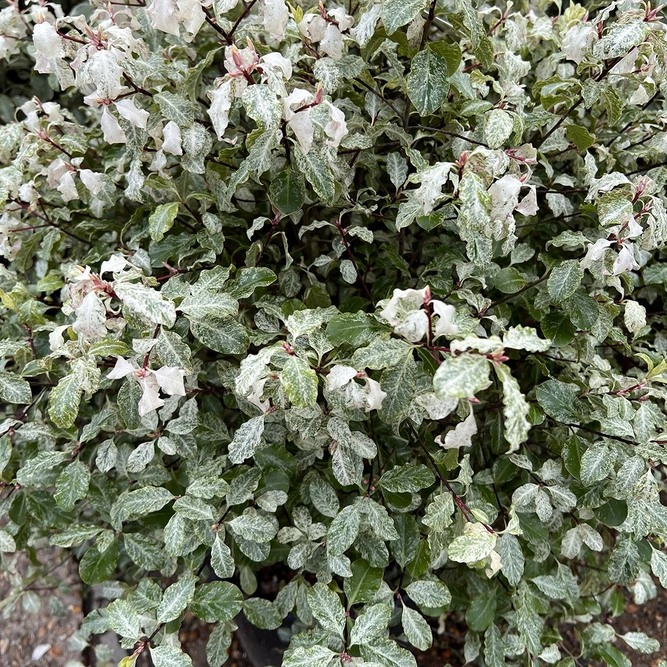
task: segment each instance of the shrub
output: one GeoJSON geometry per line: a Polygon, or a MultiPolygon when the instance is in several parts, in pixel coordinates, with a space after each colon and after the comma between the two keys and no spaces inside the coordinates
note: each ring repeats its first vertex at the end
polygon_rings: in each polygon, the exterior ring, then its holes
{"type": "MultiPolygon", "coordinates": [[[[343,665],[406,667],[417,665],[412,650],[429,648],[437,621],[456,611],[466,617],[465,659],[481,666],[575,664],[575,656],[625,666],[624,646],[651,653],[659,644],[640,632],[617,637],[608,619],[621,613],[629,592],[637,604],[657,595],[653,575],[667,586],[667,510],[660,497],[664,490],[665,428],[665,239],[665,28],[658,11],[634,1],[597,7],[543,3],[472,6],[471,1],[390,0],[314,7],[277,0],[156,0],[78,5],[68,14],[53,3],[11,4],[0,12],[0,49],[10,76],[2,103],[0,191],[6,201],[0,229],[3,368],[0,372],[3,565],[9,571],[22,551],[36,562],[49,545],[72,551],[85,584],[103,584],[108,606],[85,617],[79,640],[112,629],[133,652],[123,667],[149,652],[156,667],[187,667],[177,636],[185,609],[215,626],[208,644],[209,667],[224,664],[236,615],[291,636],[284,667],[343,665]],[[269,566],[282,577],[278,595],[263,597],[259,587],[269,566]]],[[[6,607],[31,597],[32,576],[17,582],[6,607]]]]}

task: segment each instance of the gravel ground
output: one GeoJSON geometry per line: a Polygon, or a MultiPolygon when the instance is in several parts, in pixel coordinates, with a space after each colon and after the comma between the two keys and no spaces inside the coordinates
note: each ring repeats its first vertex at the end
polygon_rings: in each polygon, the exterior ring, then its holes
{"type": "MultiPolygon", "coordinates": [[[[63,561],[63,554],[54,550],[41,558],[51,570],[47,581],[40,581],[29,587],[29,594],[21,599],[11,610],[9,621],[3,619],[0,634],[0,666],[5,667],[64,667],[71,660],[80,660],[80,655],[69,647],[69,639],[79,626],[82,618],[80,587],[75,564],[72,560],[63,561]]],[[[4,601],[12,594],[12,583],[7,575],[0,571],[0,601],[4,601]]],[[[15,559],[13,571],[24,575],[30,572],[30,564],[26,557],[21,556],[15,559]]]]}

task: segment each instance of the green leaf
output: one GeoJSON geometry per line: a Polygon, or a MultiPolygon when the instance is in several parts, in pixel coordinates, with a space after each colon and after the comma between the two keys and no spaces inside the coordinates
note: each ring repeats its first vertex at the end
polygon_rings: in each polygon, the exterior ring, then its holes
{"type": "Polygon", "coordinates": [[[466,611],[465,617],[466,623],[471,630],[478,632],[483,632],[489,628],[493,621],[496,613],[496,607],[497,605],[495,591],[483,594],[477,594],[473,596],[466,611]]]}
{"type": "Polygon", "coordinates": [[[256,121],[259,128],[264,129],[275,128],[279,125],[282,115],[282,109],[281,104],[276,95],[270,87],[266,85],[258,84],[245,89],[242,95],[242,101],[248,116],[256,121]]]}
{"type": "Polygon", "coordinates": [[[243,596],[240,590],[233,584],[223,581],[218,581],[197,586],[193,600],[189,605],[190,610],[201,619],[209,623],[227,621],[232,619],[238,614],[242,607],[243,596]]]}
{"type": "Polygon", "coordinates": [[[83,556],[79,564],[79,574],[83,582],[90,585],[100,584],[110,578],[115,570],[118,561],[119,553],[117,542],[115,541],[101,554],[95,546],[90,547],[83,556]]]}
{"type": "Polygon", "coordinates": [[[473,397],[490,385],[489,373],[490,369],[489,362],[484,356],[471,354],[462,354],[458,356],[448,357],[438,368],[434,376],[433,385],[436,396],[441,399],[456,398],[466,398],[473,397]]]}
{"type": "Polygon", "coordinates": [[[304,361],[298,357],[294,356],[290,356],[286,362],[281,373],[281,381],[287,396],[291,403],[298,408],[309,408],[316,404],[318,393],[318,381],[316,372],[304,361]]]}
{"type": "Polygon", "coordinates": [[[247,350],[249,343],[248,333],[244,327],[231,317],[211,317],[204,319],[191,321],[190,329],[197,340],[210,349],[223,354],[242,354],[247,350]]]}
{"type": "Polygon", "coordinates": [[[484,121],[484,129],[486,141],[490,148],[495,149],[501,147],[509,138],[513,130],[514,122],[511,114],[501,109],[492,109],[485,114],[484,121]]]}
{"type": "Polygon", "coordinates": [[[489,667],[505,667],[505,652],[500,631],[496,625],[492,623],[489,627],[484,636],[484,659],[489,667]]]}
{"type": "Polygon", "coordinates": [[[547,337],[551,339],[554,346],[559,347],[569,344],[573,340],[576,333],[576,328],[572,323],[569,318],[559,311],[552,311],[541,320],[540,324],[543,334],[547,337]]]}
{"type": "Polygon", "coordinates": [[[166,623],[175,620],[187,606],[194,596],[196,579],[195,577],[188,573],[184,575],[181,575],[180,579],[168,587],[164,592],[163,597],[157,610],[157,623],[166,623]]]}
{"type": "Polygon", "coordinates": [[[298,145],[294,145],[294,154],[296,165],[299,170],[310,184],[317,195],[326,203],[332,203],[335,197],[335,183],[333,174],[323,155],[313,148],[305,155],[298,145]]]}
{"type": "Polygon", "coordinates": [[[572,324],[580,330],[588,330],[592,328],[599,316],[599,307],[597,301],[593,298],[579,290],[562,304],[572,324]]]}
{"type": "Polygon", "coordinates": [[[249,598],[243,602],[243,610],[245,615],[252,624],[261,629],[268,630],[274,630],[280,627],[283,620],[283,616],[275,603],[265,599],[259,598],[249,598]]]}
{"type": "Polygon", "coordinates": [[[434,531],[442,531],[452,524],[453,520],[453,515],[455,510],[452,496],[449,492],[445,492],[438,495],[434,496],[432,502],[427,506],[425,515],[421,521],[428,526],[434,531]]]}
{"type": "MultiPolygon", "coordinates": [[[[413,58],[410,73],[407,78],[407,90],[409,98],[421,116],[425,116],[436,112],[445,101],[449,90],[448,73],[449,68],[446,59],[433,49],[429,47],[421,51],[413,58]]],[[[387,0],[386,6],[392,0],[387,0]]],[[[403,3],[404,6],[409,3],[403,3]]]]}
{"type": "Polygon", "coordinates": [[[412,516],[402,514],[395,517],[394,521],[399,538],[390,542],[391,551],[398,564],[403,568],[415,558],[420,538],[419,529],[415,520],[412,516]]]}
{"type": "Polygon", "coordinates": [[[386,158],[387,172],[392,183],[397,191],[405,182],[408,172],[408,168],[406,160],[397,152],[393,152],[388,154],[386,158]]]}
{"type": "Polygon", "coordinates": [[[166,233],[171,229],[178,214],[179,206],[178,202],[159,205],[149,217],[149,232],[152,239],[157,242],[162,241],[166,233]]]}
{"type": "Polygon", "coordinates": [[[78,460],[67,466],[59,476],[56,482],[56,490],[54,496],[55,501],[62,510],[68,512],[73,510],[76,502],[86,497],[88,491],[91,475],[90,470],[87,465],[78,460]]]}
{"type": "Polygon", "coordinates": [[[397,0],[387,0],[382,7],[382,21],[388,34],[391,35],[399,28],[409,23],[421,12],[428,6],[428,0],[409,0],[405,1],[397,0]]]}
{"type": "Polygon", "coordinates": [[[128,355],[129,349],[125,342],[108,339],[102,340],[92,344],[89,349],[89,354],[102,357],[104,358],[112,356],[120,356],[124,357],[128,355]]]}
{"type": "Polygon", "coordinates": [[[575,293],[580,285],[584,275],[584,271],[578,260],[567,260],[553,268],[547,282],[547,288],[550,296],[555,303],[560,303],[575,293]]]}
{"type": "Polygon", "coordinates": [[[641,653],[647,654],[656,652],[660,650],[660,643],[658,640],[648,637],[644,632],[629,632],[619,636],[633,649],[641,653]]]}
{"type": "Polygon", "coordinates": [[[519,541],[515,536],[509,533],[505,533],[500,538],[498,542],[498,552],[501,558],[501,571],[506,577],[510,585],[516,586],[523,576],[525,560],[519,541]]]}
{"type": "Polygon", "coordinates": [[[462,58],[461,48],[458,43],[448,43],[441,41],[436,42],[432,42],[429,44],[429,48],[440,56],[445,60],[447,67],[447,75],[450,76],[454,75],[458,71],[462,58]]]}
{"type": "Polygon", "coordinates": [[[191,370],[192,366],[191,359],[192,353],[188,344],[177,333],[161,328],[156,344],[154,348],[163,364],[163,365],[182,368],[187,372],[191,370]]]}
{"type": "Polygon", "coordinates": [[[278,173],[276,177],[272,180],[270,185],[269,194],[273,206],[277,209],[284,215],[289,215],[301,209],[305,200],[305,184],[302,176],[289,169],[285,169],[278,173]]]}
{"type": "Polygon", "coordinates": [[[343,554],[354,542],[358,534],[360,522],[360,516],[359,511],[356,505],[348,505],[341,510],[331,523],[327,532],[327,550],[331,555],[338,556],[343,554]]]}
{"type": "Polygon", "coordinates": [[[352,606],[361,602],[371,602],[381,585],[383,572],[382,568],[377,567],[373,567],[365,560],[360,559],[353,561],[350,567],[352,572],[352,577],[344,579],[344,589],[348,606],[352,606]]]}
{"type": "Polygon", "coordinates": [[[270,269],[263,267],[255,267],[251,268],[245,268],[240,270],[235,280],[230,283],[226,289],[227,293],[234,299],[244,299],[252,296],[256,289],[270,285],[276,281],[276,274],[270,269]]]}
{"type": "Polygon", "coordinates": [[[241,425],[235,432],[233,441],[230,443],[228,453],[230,463],[238,464],[253,456],[261,441],[264,430],[264,415],[252,418],[241,425]]]}
{"type": "Polygon", "coordinates": [[[577,125],[571,124],[566,126],[566,133],[571,142],[581,151],[585,151],[595,143],[595,136],[589,133],[587,129],[577,125]]]}
{"type": "Polygon", "coordinates": [[[631,661],[617,649],[609,644],[605,646],[600,646],[596,647],[599,657],[604,660],[608,667],[632,667],[631,661]]]}
{"type": "Polygon", "coordinates": [[[415,392],[416,384],[416,366],[411,356],[405,356],[396,367],[386,369],[383,373],[380,382],[382,389],[386,394],[382,402],[382,406],[379,415],[384,422],[393,424],[402,420],[407,412],[415,392]]]}
{"type": "Polygon", "coordinates": [[[192,321],[201,321],[210,318],[224,318],[231,315],[236,315],[238,311],[238,301],[227,294],[222,292],[213,292],[205,290],[197,290],[193,294],[186,297],[177,308],[181,311],[192,321]]]}
{"type": "Polygon", "coordinates": [[[385,667],[417,667],[417,663],[415,657],[408,651],[400,647],[393,641],[389,639],[377,639],[371,644],[366,644],[361,646],[360,651],[364,660],[381,664],[385,667]]]}
{"type": "Polygon", "coordinates": [[[174,305],[170,300],[165,299],[161,293],[154,289],[148,288],[139,283],[121,282],[116,282],[114,288],[117,295],[127,311],[139,319],[154,324],[161,324],[170,328],[174,325],[176,318],[176,313],[174,305]]]}
{"type": "Polygon", "coordinates": [[[424,651],[428,649],[432,644],[433,639],[431,629],[426,621],[420,613],[404,605],[402,611],[402,624],[404,632],[409,642],[419,650],[424,651]]]}
{"type": "Polygon", "coordinates": [[[13,404],[29,404],[32,400],[32,393],[29,382],[9,372],[0,371],[0,399],[13,404]]]}
{"type": "Polygon", "coordinates": [[[122,637],[134,641],[138,640],[141,636],[142,632],[142,626],[141,619],[137,611],[128,600],[114,600],[106,608],[108,624],[111,629],[122,637]]]}
{"type": "Polygon", "coordinates": [[[660,583],[663,588],[667,587],[667,555],[657,549],[653,548],[652,550],[650,563],[652,572],[659,579],[660,583]]]}
{"type": "Polygon", "coordinates": [[[503,337],[503,344],[505,348],[520,349],[532,352],[546,352],[550,347],[551,341],[547,339],[541,339],[534,328],[519,326],[509,328],[503,337]]]}
{"type": "Polygon", "coordinates": [[[580,478],[583,484],[590,485],[607,477],[614,467],[615,457],[612,456],[609,446],[603,443],[595,443],[588,448],[582,457],[580,478]]]}
{"type": "Polygon", "coordinates": [[[557,577],[552,575],[542,575],[532,578],[533,582],[542,593],[551,599],[562,599],[566,597],[567,593],[565,586],[561,580],[557,577]]]}
{"type": "Polygon", "coordinates": [[[208,639],[206,646],[206,657],[210,667],[221,667],[229,660],[228,649],[231,645],[232,638],[231,633],[236,627],[232,621],[225,623],[217,623],[214,627],[208,639]]]}
{"type": "Polygon", "coordinates": [[[66,452],[51,451],[49,452],[40,452],[35,457],[28,460],[19,470],[16,475],[16,481],[23,487],[38,486],[44,483],[50,476],[54,467],[63,462],[67,456],[66,452]]]}
{"type": "Polygon", "coordinates": [[[399,537],[394,526],[393,521],[385,507],[369,498],[365,498],[360,504],[361,511],[366,514],[367,520],[376,536],[383,540],[395,540],[399,537]]]}
{"type": "Polygon", "coordinates": [[[178,513],[191,520],[196,521],[204,521],[212,523],[215,519],[214,510],[212,506],[200,499],[189,495],[184,495],[176,500],[173,505],[173,509],[178,513]]]}
{"type": "Polygon", "coordinates": [[[307,596],[308,604],[314,616],[326,631],[342,636],[346,618],[345,611],[338,595],[322,583],[317,583],[307,590],[307,596]]]}
{"type": "Polygon", "coordinates": [[[173,121],[183,128],[185,128],[193,124],[195,115],[193,105],[184,97],[180,95],[168,92],[163,92],[153,96],[153,100],[158,103],[162,115],[168,120],[173,121]]]}
{"type": "Polygon", "coordinates": [[[403,466],[396,466],[383,474],[379,481],[379,486],[389,491],[396,493],[416,493],[422,489],[429,488],[435,481],[435,477],[432,471],[423,464],[410,464],[403,466]]]}
{"type": "Polygon", "coordinates": [[[277,522],[273,516],[256,510],[252,506],[244,510],[243,514],[229,521],[227,525],[231,526],[235,533],[245,539],[256,542],[269,542],[276,534],[278,530],[277,522]]]}
{"type": "Polygon", "coordinates": [[[465,523],[463,534],[453,540],[449,546],[448,553],[450,560],[463,563],[473,563],[487,557],[495,547],[497,536],[489,531],[480,523],[465,523]]]}
{"type": "Polygon", "coordinates": [[[99,527],[80,524],[74,524],[68,526],[61,531],[50,537],[49,544],[63,548],[68,548],[79,545],[85,541],[93,538],[103,530],[99,527]]]}
{"type": "Polygon", "coordinates": [[[217,534],[211,550],[211,565],[216,575],[222,579],[232,578],[235,570],[235,564],[229,548],[217,534]]]}
{"type": "Polygon", "coordinates": [[[193,667],[192,659],[179,648],[168,646],[158,646],[160,647],[151,648],[150,652],[154,667],[193,667]]]}
{"type": "Polygon", "coordinates": [[[522,443],[527,439],[530,426],[527,418],[529,411],[529,405],[521,391],[518,382],[511,374],[509,369],[506,365],[499,363],[494,365],[497,374],[502,383],[504,408],[503,413],[505,418],[504,425],[504,436],[510,444],[509,453],[517,451],[522,443]]]}
{"type": "Polygon", "coordinates": [[[380,637],[385,634],[391,618],[391,609],[386,603],[364,606],[362,613],[355,619],[354,626],[350,634],[350,643],[353,645],[367,644],[380,637]]]}
{"type": "Polygon", "coordinates": [[[340,508],[338,497],[331,485],[324,481],[319,477],[314,477],[310,483],[309,490],[311,501],[317,510],[325,516],[333,518],[337,515],[340,508]]]}
{"type": "Polygon", "coordinates": [[[547,414],[560,422],[577,424],[579,420],[575,411],[578,397],[578,391],[575,385],[568,384],[555,380],[548,380],[537,387],[536,394],[538,402],[547,414]]]}
{"type": "Polygon", "coordinates": [[[71,427],[74,423],[78,414],[80,401],[83,394],[82,379],[79,373],[73,373],[62,378],[54,389],[50,392],[49,399],[49,416],[58,427],[67,428],[71,427]]]}
{"type": "Polygon", "coordinates": [[[327,338],[335,345],[348,344],[354,348],[358,348],[370,342],[376,328],[372,319],[366,314],[361,311],[354,313],[342,313],[336,316],[327,324],[326,331],[327,338]]]}
{"type": "Polygon", "coordinates": [[[123,522],[132,519],[138,518],[159,510],[172,500],[174,497],[166,488],[151,486],[146,487],[125,493],[119,497],[113,505],[110,512],[113,526],[120,531],[123,522]]]}
{"type": "Polygon", "coordinates": [[[325,646],[317,645],[307,647],[297,646],[296,648],[288,649],[285,653],[283,659],[282,667],[312,667],[316,665],[319,667],[329,667],[329,666],[336,654],[330,649],[325,646]]]}
{"type": "Polygon", "coordinates": [[[428,580],[419,580],[411,583],[406,589],[406,591],[412,600],[421,607],[431,608],[435,608],[447,606],[451,601],[451,595],[446,585],[442,581],[428,580]]]}
{"type": "Polygon", "coordinates": [[[498,290],[505,294],[513,294],[523,288],[528,282],[526,279],[518,269],[514,267],[506,267],[497,272],[493,278],[495,286],[498,290]]]}

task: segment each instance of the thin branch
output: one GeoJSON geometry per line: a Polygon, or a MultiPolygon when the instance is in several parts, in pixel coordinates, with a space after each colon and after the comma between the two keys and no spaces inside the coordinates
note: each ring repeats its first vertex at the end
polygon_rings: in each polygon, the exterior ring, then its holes
{"type": "Polygon", "coordinates": [[[277,213],[271,222],[271,226],[268,233],[264,243],[255,261],[255,266],[258,266],[263,256],[264,252],[268,246],[271,240],[282,217],[280,213],[277,213]]]}
{"type": "Polygon", "coordinates": [[[355,78],[354,81],[360,84],[372,93],[377,97],[395,113],[400,117],[401,113],[393,103],[388,100],[379,92],[362,80],[358,78],[355,78]]]}
{"type": "MultiPolygon", "coordinates": [[[[576,102],[571,105],[567,110],[545,135],[539,138],[534,147],[538,150],[544,142],[558,129],[559,129],[572,112],[574,111],[583,103],[584,99],[583,94],[580,94],[576,102]]],[[[598,82],[605,78],[613,67],[623,58],[617,57],[612,60],[602,71],[598,76],[593,78],[593,81],[598,82]]]]}
{"type": "Polygon", "coordinates": [[[489,148],[488,144],[484,142],[477,140],[471,138],[457,133],[439,128],[432,127],[423,125],[416,125],[406,128],[409,129],[420,129],[443,134],[461,139],[473,144],[489,148]]]}
{"type": "Polygon", "coordinates": [[[127,82],[134,90],[135,92],[143,94],[147,96],[152,97],[153,93],[134,83],[130,76],[123,72],[123,77],[127,82]]]}
{"type": "MultiPolygon", "coordinates": [[[[146,354],[143,361],[142,368],[144,371],[147,369],[150,357],[152,350],[152,346],[146,354]]],[[[161,328],[161,324],[158,324],[155,329],[151,340],[155,340],[158,336],[161,328]]]]}
{"type": "Polygon", "coordinates": [[[217,20],[211,15],[210,10],[206,7],[202,5],[202,9],[205,15],[205,18],[208,24],[222,36],[227,44],[230,44],[230,38],[217,22],[217,20]]]}
{"type": "Polygon", "coordinates": [[[232,27],[229,33],[228,40],[231,43],[236,30],[244,18],[246,18],[249,13],[257,1],[258,0],[251,0],[237,20],[232,27]]]}
{"type": "Polygon", "coordinates": [[[432,0],[429,10],[427,18],[423,28],[422,36],[419,49],[421,51],[424,47],[426,45],[435,14],[436,4],[436,0],[432,0]]]}
{"type": "Polygon", "coordinates": [[[506,302],[528,290],[547,280],[552,270],[549,270],[544,276],[533,282],[528,284],[516,292],[512,293],[501,299],[493,303],[479,312],[480,317],[493,308],[501,304],[506,302]]]}
{"type": "Polygon", "coordinates": [[[608,438],[634,446],[638,446],[640,443],[618,436],[602,432],[583,425],[573,424],[559,421],[555,419],[555,421],[572,429],[577,428],[581,429],[588,432],[592,434],[598,435],[602,437],[608,438]]]}
{"type": "Polygon", "coordinates": [[[50,219],[42,205],[42,209],[44,212],[44,216],[34,211],[24,203],[14,199],[10,199],[9,201],[17,205],[27,213],[36,217],[47,223],[47,225],[55,228],[74,239],[82,243],[84,243],[92,247],[93,243],[65,229],[50,219]]]}
{"type": "MultiPolygon", "coordinates": [[[[474,516],[471,510],[461,498],[453,489],[448,481],[441,472],[437,464],[425,445],[419,434],[412,424],[408,420],[408,425],[418,443],[428,459],[437,475],[445,486],[452,496],[455,503],[461,512],[467,522],[474,522],[474,516]]],[[[492,527],[484,523],[480,522],[489,533],[496,535],[492,527]]]]}
{"type": "Polygon", "coordinates": [[[359,269],[349,244],[346,238],[347,229],[344,229],[337,218],[334,223],[340,235],[348,256],[356,272],[361,285],[364,292],[374,309],[375,307],[375,302],[365,281],[363,275],[359,269]]]}

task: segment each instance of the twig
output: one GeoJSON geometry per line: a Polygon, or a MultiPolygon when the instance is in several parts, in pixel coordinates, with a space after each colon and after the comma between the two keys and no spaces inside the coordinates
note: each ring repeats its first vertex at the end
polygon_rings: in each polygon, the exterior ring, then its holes
{"type": "Polygon", "coordinates": [[[359,269],[349,244],[347,241],[346,236],[347,230],[340,225],[340,220],[336,219],[335,218],[334,223],[340,235],[348,256],[356,272],[364,293],[370,302],[373,308],[375,308],[375,302],[366,283],[362,274],[359,269]]]}
{"type": "Polygon", "coordinates": [[[255,4],[257,0],[251,0],[247,6],[245,7],[243,12],[236,21],[232,27],[228,36],[228,40],[231,44],[235,32],[242,20],[247,17],[252,8],[255,4]]]}
{"type": "Polygon", "coordinates": [[[44,216],[34,211],[27,205],[15,199],[9,199],[10,202],[18,206],[29,214],[34,216],[44,221],[47,225],[55,228],[74,239],[82,243],[84,243],[92,247],[93,243],[63,228],[59,225],[51,220],[46,213],[46,212],[40,199],[39,202],[44,212],[44,216]]]}
{"type": "MultiPolygon", "coordinates": [[[[142,366],[142,370],[146,370],[148,366],[149,361],[152,350],[152,346],[146,354],[142,366]]],[[[161,327],[159,323],[155,329],[151,340],[155,340],[159,334],[161,327]]]]}
{"type": "Polygon", "coordinates": [[[491,304],[487,307],[482,309],[479,314],[479,317],[481,317],[487,313],[488,311],[497,306],[508,301],[513,298],[534,287],[548,279],[551,272],[550,269],[544,276],[533,282],[528,284],[516,292],[512,293],[501,299],[491,304]]]}
{"type": "Polygon", "coordinates": [[[473,139],[464,135],[459,134],[455,132],[423,125],[415,125],[406,129],[418,129],[427,130],[433,132],[444,134],[448,136],[452,136],[466,141],[470,143],[488,148],[489,146],[484,142],[473,139]]]}
{"type": "Polygon", "coordinates": [[[227,44],[230,44],[230,38],[217,22],[217,20],[211,15],[210,10],[206,7],[202,5],[202,9],[205,15],[205,18],[208,24],[222,36],[227,44]]]}
{"type": "MultiPolygon", "coordinates": [[[[573,111],[574,111],[583,103],[584,99],[583,94],[580,94],[576,102],[571,105],[567,110],[545,135],[538,140],[535,145],[535,149],[539,149],[544,142],[561,126],[573,111]]],[[[623,58],[617,57],[612,60],[603,70],[598,76],[593,78],[593,81],[598,82],[605,78],[610,71],[623,58]]]]}
{"type": "Polygon", "coordinates": [[[429,10],[427,18],[423,28],[422,36],[419,49],[421,51],[427,43],[428,38],[435,14],[436,4],[436,0],[432,0],[429,10]]]}
{"type": "Polygon", "coordinates": [[[127,82],[134,90],[134,91],[145,95],[151,97],[153,96],[153,93],[134,83],[130,76],[123,72],[123,77],[127,82]]]}
{"type": "MultiPolygon", "coordinates": [[[[440,479],[452,496],[455,503],[461,512],[464,518],[468,522],[474,522],[474,516],[471,510],[452,488],[451,485],[441,472],[432,456],[428,451],[419,434],[412,424],[408,420],[408,425],[421,448],[427,457],[433,468],[440,479]]],[[[496,535],[495,531],[488,524],[481,523],[489,533],[496,535]]]]}
{"type": "Polygon", "coordinates": [[[271,240],[282,217],[280,213],[276,213],[276,214],[271,222],[271,226],[269,230],[268,234],[262,247],[255,261],[255,266],[258,266],[263,256],[264,252],[271,240]]]}

